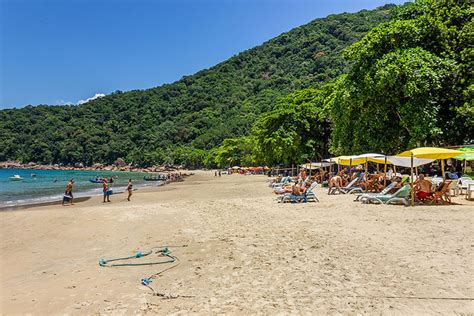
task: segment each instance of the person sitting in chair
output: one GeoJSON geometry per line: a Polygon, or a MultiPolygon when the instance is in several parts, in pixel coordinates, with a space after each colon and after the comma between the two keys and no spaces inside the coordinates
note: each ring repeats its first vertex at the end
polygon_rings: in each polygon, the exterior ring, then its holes
{"type": "Polygon", "coordinates": [[[418,180],[414,182],[414,188],[417,198],[421,201],[423,201],[427,199],[432,193],[432,183],[428,180],[425,179],[423,174],[420,174],[418,180]]]}

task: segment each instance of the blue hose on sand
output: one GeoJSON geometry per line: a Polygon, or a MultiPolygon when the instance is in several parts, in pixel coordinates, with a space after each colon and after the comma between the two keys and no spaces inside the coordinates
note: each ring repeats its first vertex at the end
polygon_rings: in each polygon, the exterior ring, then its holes
{"type": "Polygon", "coordinates": [[[100,259],[98,264],[102,267],[141,266],[164,264],[175,263],[172,266],[151,275],[152,276],[146,277],[141,279],[141,284],[151,289],[156,295],[157,293],[150,285],[154,278],[171,269],[179,265],[179,259],[171,254],[171,252],[168,247],[164,247],[156,252],[155,253],[168,258],[168,260],[162,261],[139,262],[133,263],[126,262],[124,263],[110,263],[112,262],[123,261],[142,258],[148,256],[152,254],[154,249],[160,247],[153,247],[150,251],[146,252],[138,252],[133,256],[117,258],[109,259],[100,259]]]}

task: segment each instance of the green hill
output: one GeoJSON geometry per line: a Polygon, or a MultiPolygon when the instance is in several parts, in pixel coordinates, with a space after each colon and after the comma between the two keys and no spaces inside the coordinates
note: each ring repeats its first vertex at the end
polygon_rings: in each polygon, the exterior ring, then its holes
{"type": "Polygon", "coordinates": [[[181,163],[183,155],[203,155],[208,150],[220,145],[223,139],[246,134],[259,115],[273,109],[278,98],[299,89],[318,86],[347,72],[350,66],[340,53],[344,48],[363,37],[371,29],[382,22],[389,20],[394,5],[388,5],[371,11],[365,10],[353,14],[343,13],[316,20],[281,35],[261,45],[243,52],[211,68],[183,78],[177,82],[150,89],[114,93],[78,106],[29,106],[19,109],[0,110],[0,161],[13,159],[25,162],[33,161],[43,163],[111,163],[121,156],[128,161],[144,164],[170,162],[181,163]]]}

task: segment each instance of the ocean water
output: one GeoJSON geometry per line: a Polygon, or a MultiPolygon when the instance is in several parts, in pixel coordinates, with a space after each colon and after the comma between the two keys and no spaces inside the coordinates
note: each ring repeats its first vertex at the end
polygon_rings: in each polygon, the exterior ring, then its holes
{"type": "Polygon", "coordinates": [[[39,203],[61,200],[65,191],[65,187],[72,177],[75,182],[73,189],[74,197],[84,197],[89,196],[102,195],[102,184],[93,184],[88,180],[97,176],[109,178],[116,175],[119,178],[110,185],[114,192],[119,192],[124,191],[130,177],[133,181],[135,188],[148,185],[156,185],[156,182],[147,182],[143,180],[144,173],[132,172],[101,171],[61,170],[39,170],[17,169],[0,169],[0,207],[39,203]],[[8,179],[14,175],[19,175],[24,179],[21,181],[12,181],[8,179]],[[33,178],[32,174],[37,174],[33,178]]]}

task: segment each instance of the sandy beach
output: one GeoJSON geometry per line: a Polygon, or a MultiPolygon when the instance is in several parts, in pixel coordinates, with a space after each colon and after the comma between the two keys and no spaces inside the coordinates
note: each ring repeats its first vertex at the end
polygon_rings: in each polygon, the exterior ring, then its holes
{"type": "MultiPolygon", "coordinates": [[[[212,171],[201,171],[181,182],[159,188],[138,190],[128,203],[124,194],[112,196],[112,203],[101,204],[101,197],[95,197],[72,206],[49,205],[1,212],[1,235],[0,310],[2,314],[93,314],[200,313],[263,314],[287,313],[310,314],[425,314],[472,315],[474,311],[474,204],[461,197],[453,198],[457,205],[415,207],[368,205],[353,202],[354,195],[327,196],[327,189],[316,188],[320,203],[278,204],[264,176],[224,175],[217,179],[212,171]],[[140,284],[141,279],[166,268],[171,265],[103,268],[98,265],[99,259],[122,257],[167,244],[181,264],[154,279],[151,285],[155,291],[166,296],[154,296],[150,289],[140,284]]],[[[156,255],[150,255],[146,260],[163,260],[156,255]]]]}

